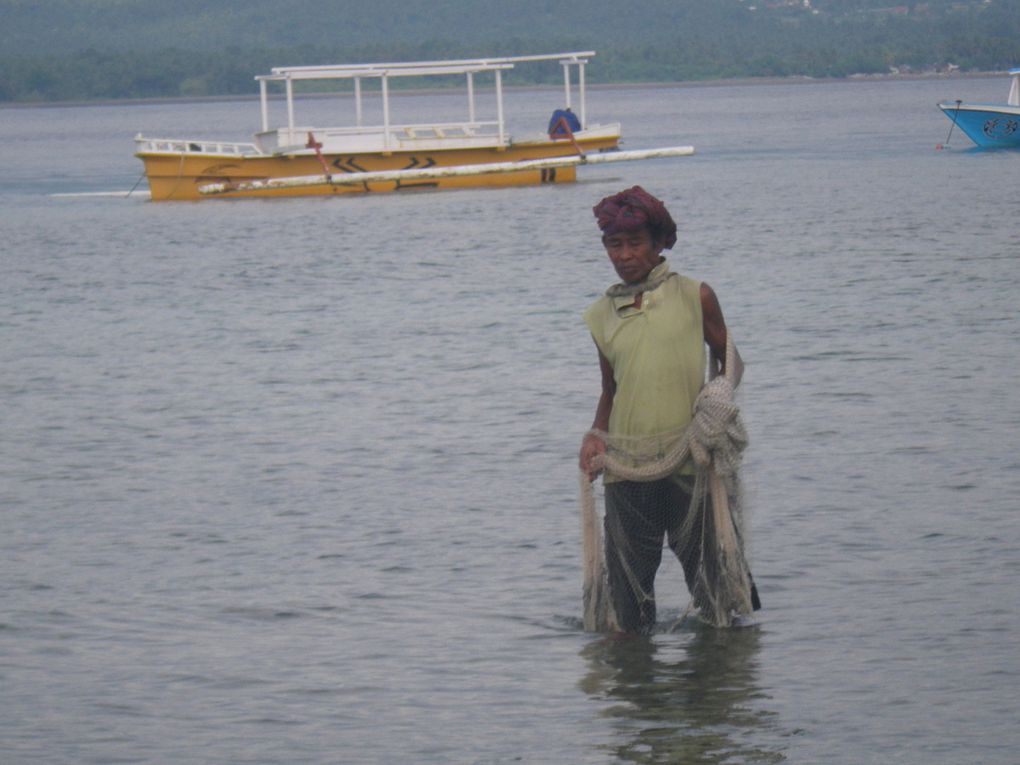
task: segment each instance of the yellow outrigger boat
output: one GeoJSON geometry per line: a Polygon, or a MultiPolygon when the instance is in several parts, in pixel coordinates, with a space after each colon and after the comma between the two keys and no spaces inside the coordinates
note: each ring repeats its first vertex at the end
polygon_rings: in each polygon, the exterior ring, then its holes
{"type": "Polygon", "coordinates": [[[693,147],[683,146],[637,151],[619,151],[620,124],[597,125],[587,123],[584,68],[594,51],[559,54],[445,61],[274,68],[270,74],[255,77],[260,86],[262,124],[252,143],[136,137],[136,156],[143,160],[152,200],[192,200],[215,197],[260,197],[326,195],[342,193],[392,191],[405,189],[527,185],[575,181],[578,165],[693,154],[693,147]],[[504,115],[502,74],[519,63],[557,60],[563,68],[566,111],[545,130],[517,139],[509,136],[504,115]],[[466,120],[408,125],[391,120],[389,83],[392,78],[442,76],[465,75],[468,91],[466,120]],[[295,83],[310,80],[353,80],[355,118],[352,126],[320,128],[301,126],[295,121],[295,83]],[[476,111],[475,75],[494,73],[496,119],[479,119],[476,111]],[[362,81],[380,81],[382,125],[365,125],[362,81]],[[282,84],[285,90],[287,125],[271,128],[269,120],[269,84],[282,84]],[[572,114],[572,69],[577,69],[578,115],[572,114]]]}

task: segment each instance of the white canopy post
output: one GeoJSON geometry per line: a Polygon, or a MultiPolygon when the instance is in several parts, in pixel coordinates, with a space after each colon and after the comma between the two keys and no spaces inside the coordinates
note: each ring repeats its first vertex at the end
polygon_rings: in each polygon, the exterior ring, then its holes
{"type": "Polygon", "coordinates": [[[582,129],[587,128],[586,109],[586,92],[585,69],[585,62],[581,60],[578,64],[578,76],[580,107],[580,113],[579,118],[582,129]]]}
{"type": "Polygon", "coordinates": [[[564,79],[564,87],[565,95],[564,104],[565,108],[570,109],[572,105],[571,100],[571,89],[570,66],[570,62],[564,61],[562,64],[564,79]]]}
{"type": "Polygon", "coordinates": [[[1007,103],[1013,106],[1020,106],[1020,68],[1011,69],[1012,80],[1007,103]]]}
{"type": "Polygon", "coordinates": [[[268,113],[268,103],[267,82],[263,79],[259,79],[261,110],[261,132],[268,132],[269,128],[268,113]]]}
{"type": "Polygon", "coordinates": [[[503,98],[501,70],[496,68],[495,75],[497,106],[498,138],[500,145],[505,144],[505,130],[504,119],[503,98]]]}
{"type": "Polygon", "coordinates": [[[356,107],[356,127],[363,127],[363,105],[362,100],[361,77],[354,77],[354,88],[356,107]]]}
{"type": "Polygon", "coordinates": [[[291,136],[291,140],[293,140],[293,133],[295,125],[294,113],[293,90],[293,82],[290,76],[287,76],[285,80],[288,120],[288,125],[291,136]]]}
{"type": "Polygon", "coordinates": [[[473,72],[466,72],[468,94],[469,116],[469,122],[474,123],[476,119],[473,72]]]}
{"type": "Polygon", "coordinates": [[[385,150],[389,150],[391,142],[390,129],[389,90],[388,92],[388,76],[384,74],[381,79],[383,105],[384,137],[383,145],[385,150]]]}

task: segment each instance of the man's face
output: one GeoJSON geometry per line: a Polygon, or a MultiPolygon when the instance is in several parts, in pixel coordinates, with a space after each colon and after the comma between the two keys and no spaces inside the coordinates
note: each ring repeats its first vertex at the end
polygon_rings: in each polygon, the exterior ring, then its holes
{"type": "Polygon", "coordinates": [[[646,227],[634,231],[615,233],[603,237],[603,243],[609,257],[619,277],[626,283],[631,284],[643,281],[654,267],[659,264],[663,244],[655,240],[646,227]]]}

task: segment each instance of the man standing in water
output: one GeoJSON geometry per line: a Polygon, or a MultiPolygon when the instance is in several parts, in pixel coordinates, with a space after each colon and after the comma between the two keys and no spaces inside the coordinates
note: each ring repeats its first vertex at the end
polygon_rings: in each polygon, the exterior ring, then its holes
{"type": "MultiPolygon", "coordinates": [[[[672,272],[662,252],[676,243],[676,225],[662,202],[638,186],[604,199],[593,208],[607,255],[621,280],[585,312],[584,318],[597,345],[602,388],[591,431],[584,437],[579,456],[580,469],[593,481],[607,449],[637,463],[662,457],[691,423],[695,400],[705,383],[707,344],[711,376],[725,373],[727,329],[717,297],[709,285],[672,272]]],[[[618,628],[628,632],[648,632],[656,623],[654,579],[661,560],[664,535],[682,564],[688,587],[693,594],[701,547],[689,537],[701,535],[701,527],[683,526],[690,507],[695,468],[690,458],[667,477],[650,481],[626,481],[606,470],[603,477],[605,492],[605,551],[610,601],[618,628]]],[[[733,385],[742,376],[743,364],[734,353],[733,385]]]]}

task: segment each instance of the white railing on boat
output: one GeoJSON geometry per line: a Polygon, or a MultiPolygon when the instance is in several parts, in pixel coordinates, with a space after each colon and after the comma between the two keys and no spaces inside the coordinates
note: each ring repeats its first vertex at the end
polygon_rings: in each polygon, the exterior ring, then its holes
{"type": "Polygon", "coordinates": [[[258,147],[253,143],[179,139],[167,139],[147,138],[140,134],[135,137],[136,151],[148,153],[197,154],[208,154],[238,156],[260,154],[258,147]]]}
{"type": "Polygon", "coordinates": [[[292,128],[283,127],[256,134],[256,146],[264,153],[287,153],[308,148],[309,133],[322,145],[323,152],[386,151],[403,148],[411,144],[417,147],[432,141],[441,141],[446,148],[497,145],[499,138],[497,121],[474,121],[468,122],[426,123],[420,124],[392,124],[388,126],[359,127],[355,126],[319,128],[296,126],[292,128]]]}

